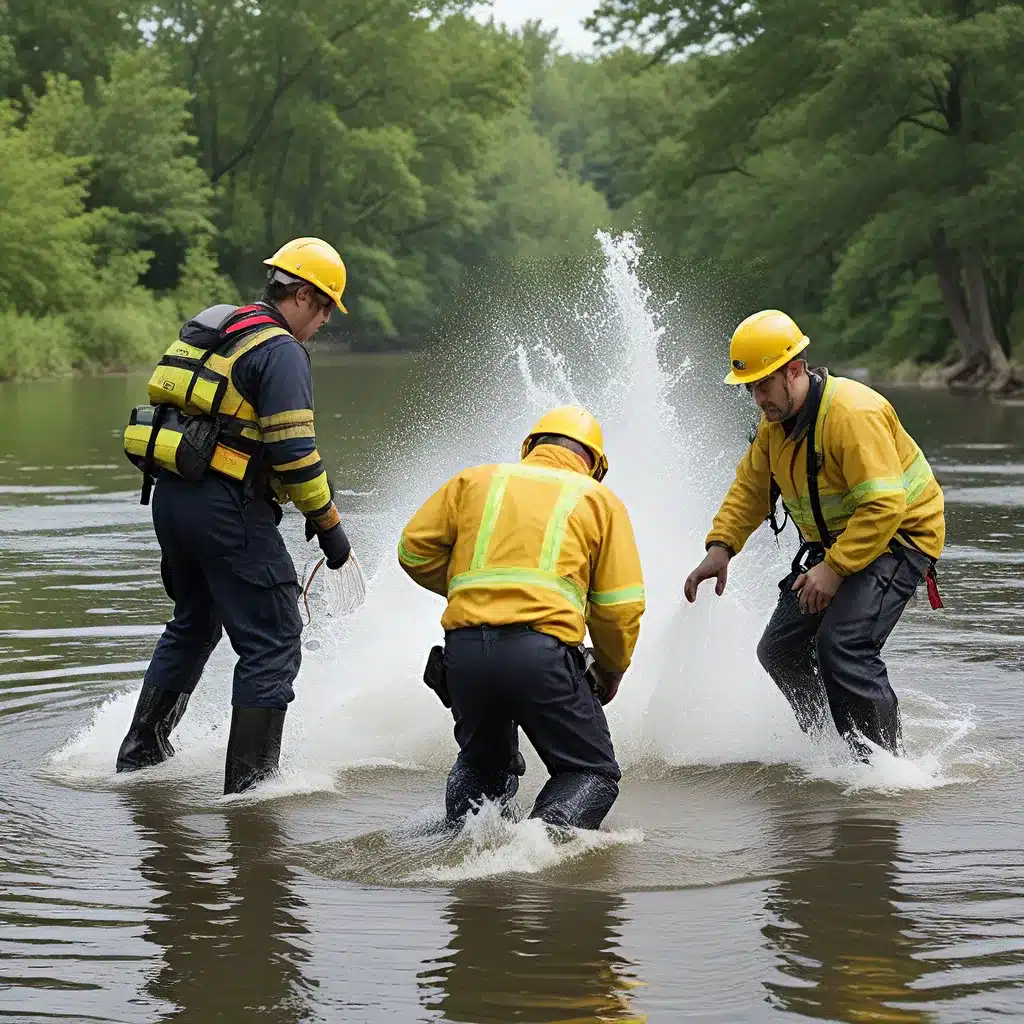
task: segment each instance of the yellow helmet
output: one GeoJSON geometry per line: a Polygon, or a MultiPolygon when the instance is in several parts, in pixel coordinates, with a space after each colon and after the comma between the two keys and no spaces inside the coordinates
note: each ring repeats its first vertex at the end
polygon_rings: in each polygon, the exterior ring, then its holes
{"type": "Polygon", "coordinates": [[[544,435],[560,435],[576,441],[591,452],[594,463],[590,475],[599,481],[604,478],[608,470],[608,461],[604,453],[602,428],[590,412],[578,406],[562,406],[547,412],[539,419],[523,442],[521,456],[525,459],[535,438],[544,435]]]}
{"type": "Polygon", "coordinates": [[[309,283],[330,297],[342,312],[348,312],[341,300],[347,281],[346,267],[339,253],[327,242],[315,237],[300,237],[286,243],[270,258],[262,262],[309,283]]]}
{"type": "Polygon", "coordinates": [[[768,376],[780,368],[809,345],[810,340],[787,314],[778,310],[770,309],[760,311],[748,317],[737,327],[732,336],[730,346],[730,358],[732,369],[725,378],[725,384],[751,384],[768,376]]]}

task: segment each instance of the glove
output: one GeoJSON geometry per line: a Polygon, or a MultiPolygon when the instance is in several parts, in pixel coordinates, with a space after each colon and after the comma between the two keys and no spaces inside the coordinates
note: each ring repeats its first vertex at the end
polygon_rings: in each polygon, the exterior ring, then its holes
{"type": "Polygon", "coordinates": [[[307,543],[313,540],[318,534],[317,528],[311,518],[307,517],[305,520],[305,539],[307,543]]]}
{"type": "Polygon", "coordinates": [[[326,564],[329,569],[340,569],[348,559],[351,551],[351,545],[340,523],[325,532],[318,534],[319,545],[326,558],[326,564]]]}

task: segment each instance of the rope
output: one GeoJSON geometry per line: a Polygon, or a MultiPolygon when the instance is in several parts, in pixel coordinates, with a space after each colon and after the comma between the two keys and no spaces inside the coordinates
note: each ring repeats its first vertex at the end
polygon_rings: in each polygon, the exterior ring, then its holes
{"type": "Polygon", "coordinates": [[[308,595],[314,579],[318,571],[325,563],[325,557],[321,557],[311,571],[308,579],[305,584],[302,592],[303,600],[307,617],[307,626],[311,625],[311,612],[308,599],[308,595]]]}

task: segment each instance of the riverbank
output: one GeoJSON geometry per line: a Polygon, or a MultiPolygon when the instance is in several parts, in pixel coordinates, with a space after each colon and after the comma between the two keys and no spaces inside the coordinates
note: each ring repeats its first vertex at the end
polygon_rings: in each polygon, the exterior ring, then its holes
{"type": "MultiPolygon", "coordinates": [[[[134,376],[149,372],[156,363],[163,348],[129,364],[124,359],[108,364],[87,362],[75,366],[70,359],[59,358],[52,352],[45,358],[39,356],[29,359],[26,352],[0,364],[0,384],[15,384],[29,381],[134,376]]],[[[353,351],[350,347],[321,342],[308,345],[314,364],[334,366],[386,367],[403,365],[411,361],[419,354],[418,350],[405,349],[390,351],[353,351]]]]}
{"type": "Polygon", "coordinates": [[[947,368],[941,364],[920,364],[907,361],[888,367],[847,367],[838,365],[831,368],[836,374],[858,380],[871,387],[883,387],[918,388],[926,390],[945,391],[955,394],[981,396],[1002,404],[1024,404],[1024,388],[1017,387],[1004,392],[992,392],[983,387],[972,387],[968,385],[948,385],[944,375],[947,368]]]}

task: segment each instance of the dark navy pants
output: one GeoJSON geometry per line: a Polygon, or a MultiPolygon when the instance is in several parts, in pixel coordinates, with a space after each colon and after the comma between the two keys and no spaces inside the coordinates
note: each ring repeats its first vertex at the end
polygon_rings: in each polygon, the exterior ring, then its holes
{"type": "Polygon", "coordinates": [[[174,603],[174,616],[158,642],[144,682],[162,689],[190,694],[196,687],[207,661],[225,629],[238,659],[234,674],[232,703],[237,707],[285,709],[294,698],[293,683],[301,665],[301,619],[297,605],[299,589],[296,570],[275,522],[274,507],[266,500],[243,501],[241,487],[211,474],[195,484],[164,474],[153,491],[153,522],[162,553],[161,572],[165,588],[174,603]]]}
{"type": "Polygon", "coordinates": [[[570,772],[604,777],[614,790],[621,776],[603,709],[585,679],[585,666],[579,653],[556,638],[523,626],[463,628],[446,633],[445,667],[461,760],[485,779],[503,780],[518,750],[517,729],[522,728],[553,778],[570,772]]]}
{"type": "Polygon", "coordinates": [[[803,731],[824,726],[829,713],[838,731],[856,748],[856,733],[896,754],[902,741],[897,698],[890,684],[881,652],[886,640],[930,567],[930,558],[918,552],[895,544],[892,552],[886,552],[861,571],[844,579],[826,611],[817,615],[802,614],[792,584],[798,574],[795,570],[779,584],[781,592],[778,604],[757,648],[759,660],[792,706],[803,731]]]}

